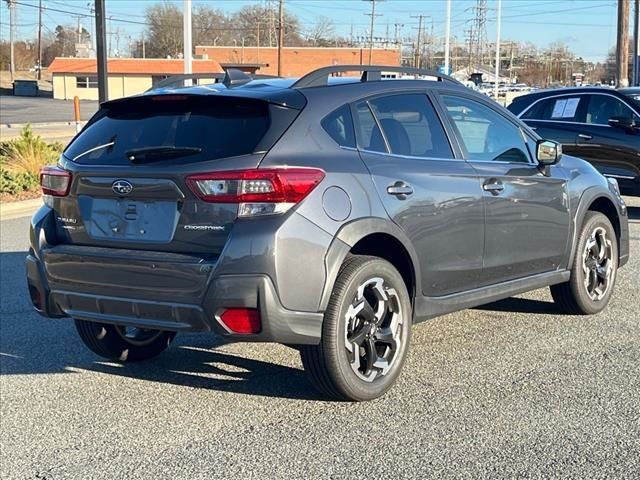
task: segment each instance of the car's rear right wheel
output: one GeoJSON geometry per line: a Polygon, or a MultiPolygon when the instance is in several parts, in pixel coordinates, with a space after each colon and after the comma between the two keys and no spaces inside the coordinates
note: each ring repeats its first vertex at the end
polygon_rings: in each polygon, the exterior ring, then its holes
{"type": "Polygon", "coordinates": [[[75,325],[81,339],[88,348],[98,355],[111,360],[126,362],[140,361],[152,358],[163,352],[168,347],[175,336],[176,332],[137,328],[92,322],[75,319],[75,325]]]}
{"type": "Polygon", "coordinates": [[[615,282],[618,265],[618,246],[616,233],[609,219],[602,213],[590,211],[585,217],[576,248],[571,269],[571,277],[568,282],[552,286],[550,290],[554,301],[565,311],[570,314],[583,315],[598,313],[606,307],[611,297],[615,282]]]}
{"type": "Polygon", "coordinates": [[[390,263],[380,258],[367,256],[349,256],[342,266],[335,284],[329,304],[325,313],[320,345],[301,347],[302,362],[314,385],[320,392],[335,399],[357,401],[370,400],[381,396],[393,385],[401,370],[407,353],[410,339],[412,316],[411,304],[403,278],[390,263]]]}

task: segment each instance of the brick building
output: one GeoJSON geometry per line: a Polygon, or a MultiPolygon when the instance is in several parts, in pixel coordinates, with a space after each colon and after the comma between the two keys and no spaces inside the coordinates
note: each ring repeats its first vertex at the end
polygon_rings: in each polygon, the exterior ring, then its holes
{"type": "MultiPolygon", "coordinates": [[[[282,51],[282,77],[299,77],[315,69],[326,66],[344,64],[369,64],[369,48],[329,48],[307,47],[284,47],[282,51]]],[[[195,46],[195,54],[220,63],[224,65],[233,65],[240,69],[242,65],[251,65],[258,74],[277,75],[277,48],[273,47],[207,46],[195,46]],[[260,67],[255,69],[256,64],[260,67]]],[[[374,48],[372,54],[372,63],[382,65],[400,65],[400,49],[382,49],[374,48]]]]}

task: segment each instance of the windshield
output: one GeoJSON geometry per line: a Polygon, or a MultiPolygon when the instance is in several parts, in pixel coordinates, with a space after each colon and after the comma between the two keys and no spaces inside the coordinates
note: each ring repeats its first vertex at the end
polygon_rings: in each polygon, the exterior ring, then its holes
{"type": "Polygon", "coordinates": [[[180,96],[158,96],[108,104],[64,152],[66,157],[80,164],[120,164],[130,162],[131,152],[144,152],[147,158],[152,155],[159,159],[170,159],[186,162],[193,162],[223,158],[253,153],[270,126],[269,106],[266,102],[236,98],[211,98],[180,96]]]}

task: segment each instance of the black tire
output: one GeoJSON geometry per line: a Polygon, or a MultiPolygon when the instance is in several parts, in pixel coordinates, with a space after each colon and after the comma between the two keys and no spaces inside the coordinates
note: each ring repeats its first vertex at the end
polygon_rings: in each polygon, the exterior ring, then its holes
{"type": "Polygon", "coordinates": [[[618,264],[618,245],[616,233],[609,219],[602,213],[591,211],[586,214],[579,236],[571,267],[571,279],[567,282],[550,287],[552,297],[557,305],[567,313],[577,315],[586,315],[598,313],[606,307],[611,297],[616,280],[618,264]],[[602,261],[597,260],[601,253],[609,258],[606,267],[601,266],[602,261]],[[589,248],[595,238],[597,246],[589,248]],[[591,285],[601,285],[601,287],[593,289],[591,285]],[[596,248],[598,255],[594,254],[596,248]],[[606,270],[610,272],[605,275],[606,270]]]}
{"type": "Polygon", "coordinates": [[[123,327],[106,324],[91,322],[75,319],[75,325],[81,339],[88,348],[99,356],[115,361],[126,362],[133,362],[145,360],[155,357],[168,348],[177,332],[136,329],[128,331],[123,327]]]}
{"type": "Polygon", "coordinates": [[[324,318],[320,345],[303,345],[300,351],[303,365],[316,389],[328,397],[340,400],[360,401],[371,400],[381,396],[390,389],[399,375],[407,354],[411,335],[412,309],[409,295],[402,277],[390,263],[380,258],[367,256],[349,256],[340,269],[324,318]],[[361,343],[349,342],[348,338],[361,343]],[[373,355],[366,354],[373,351],[373,355]]]}

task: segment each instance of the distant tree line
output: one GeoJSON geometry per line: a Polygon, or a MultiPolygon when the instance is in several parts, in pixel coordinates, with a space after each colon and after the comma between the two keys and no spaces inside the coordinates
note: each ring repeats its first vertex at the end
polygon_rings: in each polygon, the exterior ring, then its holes
{"type": "MultiPolygon", "coordinates": [[[[608,82],[613,79],[615,70],[615,56],[612,52],[603,63],[590,63],[577,56],[564,43],[556,42],[543,49],[529,42],[503,42],[502,48],[501,72],[519,81],[537,85],[571,84],[573,73],[584,73],[589,81],[608,82]]],[[[232,14],[201,3],[193,10],[193,45],[243,46],[277,47],[278,31],[278,10],[261,3],[247,6],[232,14]]],[[[179,58],[183,52],[183,15],[181,6],[175,3],[163,2],[149,5],[145,11],[145,29],[139,38],[129,38],[125,49],[113,49],[111,55],[156,58],[179,58]]],[[[339,36],[331,19],[320,15],[312,26],[304,27],[297,16],[286,12],[284,19],[285,46],[354,47],[368,47],[366,43],[354,43],[354,39],[339,36]]],[[[46,67],[57,56],[77,56],[76,44],[91,43],[90,34],[83,27],[79,33],[73,26],[58,25],[43,36],[43,53],[42,64],[46,67]]],[[[421,65],[434,70],[444,63],[443,41],[427,36],[422,43],[421,65]]],[[[35,68],[37,56],[37,39],[15,42],[15,61],[18,71],[35,68]]],[[[397,44],[390,38],[380,42],[376,46],[401,47],[403,63],[411,64],[414,60],[415,39],[406,38],[397,44]]],[[[472,61],[467,45],[458,44],[451,47],[451,58],[454,71],[466,67],[472,61]]],[[[9,45],[7,41],[0,41],[0,69],[9,70],[9,45]]],[[[485,62],[489,68],[493,63],[494,54],[486,51],[485,62]]]]}

